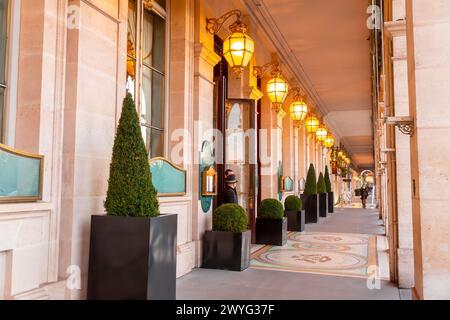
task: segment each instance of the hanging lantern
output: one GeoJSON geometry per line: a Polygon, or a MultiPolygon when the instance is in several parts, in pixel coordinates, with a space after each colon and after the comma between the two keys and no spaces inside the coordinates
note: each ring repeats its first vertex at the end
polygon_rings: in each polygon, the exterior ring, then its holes
{"type": "Polygon", "coordinates": [[[217,18],[211,18],[207,19],[206,29],[212,34],[217,34],[220,30],[226,21],[232,17],[236,16],[236,21],[229,27],[231,34],[223,41],[223,55],[234,73],[239,77],[245,67],[247,67],[255,51],[255,47],[254,42],[251,37],[247,34],[247,25],[242,22],[242,12],[239,10],[232,10],[217,18]]]}
{"type": "Polygon", "coordinates": [[[245,67],[247,67],[255,51],[254,41],[252,39],[247,33],[247,28],[244,23],[237,22],[230,27],[231,34],[224,40],[223,45],[223,55],[234,72],[235,74],[240,75],[245,67]]]}
{"type": "Polygon", "coordinates": [[[277,111],[281,110],[281,105],[285,100],[288,94],[288,84],[282,79],[279,71],[275,71],[273,74],[272,79],[268,82],[266,87],[268,96],[277,111]]]}
{"type": "Polygon", "coordinates": [[[303,121],[306,117],[308,112],[308,108],[305,102],[304,102],[302,98],[301,100],[293,102],[290,107],[290,112],[291,116],[294,121],[303,121]]]}
{"type": "Polygon", "coordinates": [[[324,141],[324,146],[330,149],[333,147],[334,143],[334,137],[330,134],[328,134],[324,141]]]}
{"type": "Polygon", "coordinates": [[[316,132],[316,137],[319,142],[324,142],[328,134],[328,132],[324,125],[320,125],[316,132]]]}
{"type": "Polygon", "coordinates": [[[317,118],[317,117],[312,114],[308,116],[305,121],[305,125],[308,133],[310,134],[314,134],[316,133],[318,129],[320,124],[318,119],[317,118]]]}

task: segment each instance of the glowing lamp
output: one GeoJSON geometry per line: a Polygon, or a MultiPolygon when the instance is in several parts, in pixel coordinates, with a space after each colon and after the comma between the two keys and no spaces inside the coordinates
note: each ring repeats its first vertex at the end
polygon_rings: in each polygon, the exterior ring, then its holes
{"type": "Polygon", "coordinates": [[[308,108],[306,104],[303,100],[299,100],[301,101],[296,101],[291,104],[290,108],[290,112],[291,116],[294,121],[303,121],[306,117],[308,112],[308,108]]]}
{"type": "Polygon", "coordinates": [[[327,129],[323,125],[319,127],[316,132],[316,137],[319,142],[324,142],[328,134],[327,129]]]}
{"type": "Polygon", "coordinates": [[[333,147],[334,143],[334,137],[332,135],[328,134],[324,141],[324,146],[330,149],[333,147]]]}
{"type": "Polygon", "coordinates": [[[316,116],[312,115],[311,115],[307,117],[305,121],[305,125],[308,133],[310,134],[314,134],[316,133],[318,129],[320,124],[319,121],[316,116]]]}
{"type": "Polygon", "coordinates": [[[273,104],[278,104],[278,105],[282,104],[285,100],[288,94],[288,85],[279,75],[275,75],[267,84],[267,90],[266,90],[269,98],[273,104]]]}
{"type": "Polygon", "coordinates": [[[233,33],[227,37],[224,41],[223,46],[223,55],[231,68],[236,74],[240,74],[245,67],[247,67],[255,51],[255,47],[254,42],[250,36],[246,32],[245,28],[237,29],[232,30],[233,33]]]}

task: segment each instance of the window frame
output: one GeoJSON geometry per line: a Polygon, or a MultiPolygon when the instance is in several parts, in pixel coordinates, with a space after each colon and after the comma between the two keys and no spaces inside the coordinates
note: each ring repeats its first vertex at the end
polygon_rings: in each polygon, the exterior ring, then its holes
{"type": "Polygon", "coordinates": [[[5,59],[5,75],[6,85],[3,115],[2,131],[3,137],[0,137],[0,142],[10,147],[15,147],[16,128],[17,106],[18,85],[19,69],[20,32],[20,17],[22,4],[22,0],[9,0],[8,15],[8,40],[5,59]]]}
{"type": "MultiPolygon", "coordinates": [[[[168,123],[169,89],[169,82],[170,44],[170,23],[169,19],[170,15],[170,0],[166,0],[166,8],[161,7],[155,0],[136,0],[136,33],[135,37],[136,53],[136,58],[130,56],[127,51],[126,57],[135,60],[135,76],[134,97],[140,123],[140,127],[151,130],[156,130],[162,134],[162,144],[163,154],[158,156],[164,157],[167,153],[168,146],[167,142],[168,128],[168,123]],[[143,10],[147,10],[163,19],[164,21],[164,63],[164,71],[162,72],[154,67],[147,64],[141,59],[142,53],[144,18],[143,10]],[[143,71],[144,67],[164,77],[164,81],[162,113],[162,122],[163,128],[156,127],[151,124],[145,123],[141,120],[143,85],[143,71]],[[144,7],[148,4],[147,8],[144,7]]],[[[149,158],[151,158],[151,141],[149,142],[149,158]]]]}
{"type": "Polygon", "coordinates": [[[7,116],[9,85],[8,81],[9,77],[9,73],[10,51],[11,47],[10,46],[11,36],[10,31],[11,33],[11,0],[6,0],[6,30],[5,35],[6,33],[5,47],[4,68],[3,72],[4,82],[0,82],[0,87],[4,90],[3,101],[3,106],[1,111],[0,126],[0,143],[6,144],[5,140],[7,136],[6,131],[6,124],[7,124],[6,120],[7,116]]]}

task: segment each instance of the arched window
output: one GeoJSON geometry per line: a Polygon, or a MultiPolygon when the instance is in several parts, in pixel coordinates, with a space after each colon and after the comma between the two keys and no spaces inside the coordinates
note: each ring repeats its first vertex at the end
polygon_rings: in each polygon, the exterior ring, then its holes
{"type": "Polygon", "coordinates": [[[140,117],[142,132],[150,158],[164,156],[165,111],[166,63],[166,0],[128,0],[128,27],[127,60],[127,88],[134,96],[140,117]]]}

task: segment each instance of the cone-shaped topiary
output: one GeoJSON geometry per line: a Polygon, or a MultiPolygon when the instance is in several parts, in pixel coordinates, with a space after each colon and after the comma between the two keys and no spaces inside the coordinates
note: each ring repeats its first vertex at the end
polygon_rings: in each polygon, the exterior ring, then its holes
{"type": "Polygon", "coordinates": [[[133,99],[130,93],[127,93],[123,103],[123,108],[114,143],[112,159],[110,167],[107,196],[104,206],[108,215],[119,216],[152,217],[160,216],[159,205],[157,197],[157,193],[152,183],[151,173],[149,167],[147,151],[143,140],[138,116],[133,99]]]}
{"type": "Polygon", "coordinates": [[[320,194],[326,193],[326,186],[324,177],[322,171],[319,176],[318,182],[317,185],[317,192],[320,194]]]}
{"type": "Polygon", "coordinates": [[[326,191],[328,192],[332,192],[331,182],[329,172],[328,166],[326,166],[325,169],[325,173],[324,180],[325,178],[326,191]]]}
{"type": "Polygon", "coordinates": [[[285,210],[288,211],[300,211],[302,208],[302,203],[301,199],[297,196],[293,195],[289,195],[285,200],[285,210]]]}
{"type": "Polygon", "coordinates": [[[220,231],[235,232],[237,233],[246,231],[249,221],[248,215],[245,209],[237,204],[224,204],[214,210],[213,215],[213,227],[214,231],[220,231]]]}
{"type": "Polygon", "coordinates": [[[305,189],[304,194],[307,195],[313,195],[317,194],[317,190],[316,177],[315,169],[313,164],[310,164],[305,185],[305,189]]]}
{"type": "Polygon", "coordinates": [[[284,215],[284,211],[282,203],[276,199],[266,199],[262,201],[261,202],[259,208],[259,216],[264,219],[283,219],[284,215]]]}

